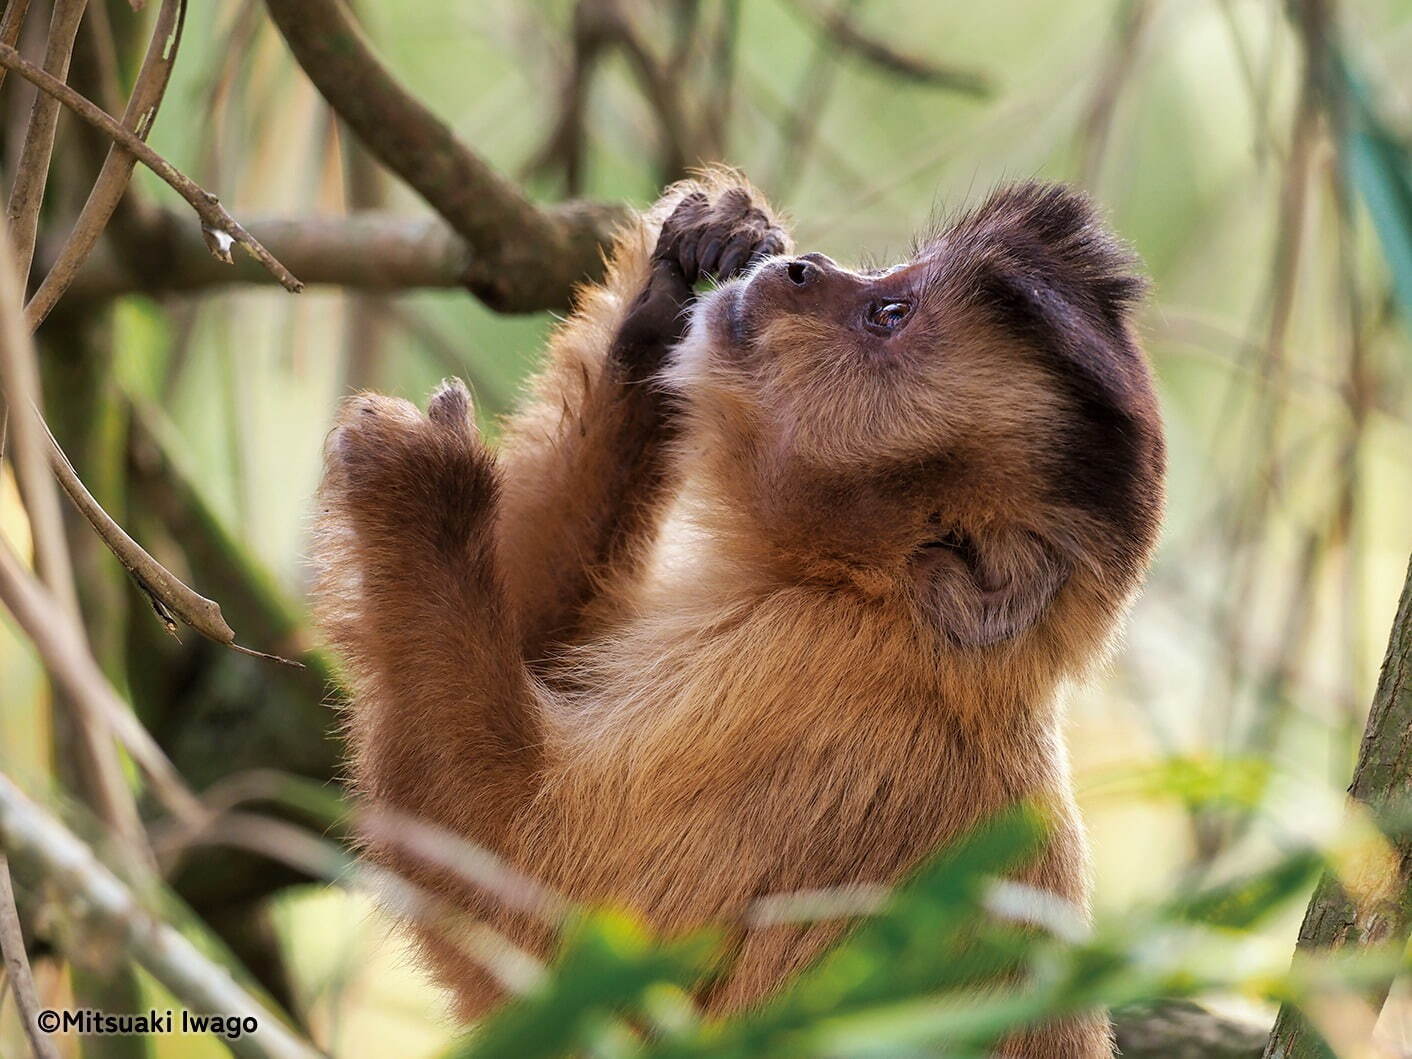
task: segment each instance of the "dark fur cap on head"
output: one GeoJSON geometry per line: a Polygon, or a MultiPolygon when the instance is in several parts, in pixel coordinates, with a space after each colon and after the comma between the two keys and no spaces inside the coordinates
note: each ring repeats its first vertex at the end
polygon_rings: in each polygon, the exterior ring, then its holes
{"type": "Polygon", "coordinates": [[[1089,197],[1064,185],[1030,182],[1005,187],[957,220],[935,243],[935,252],[964,263],[976,301],[1000,327],[1045,356],[1057,381],[1069,397],[1077,414],[1067,433],[1062,472],[1054,476],[1056,499],[1112,523],[1120,532],[1114,540],[1129,543],[1122,558],[1137,565],[1157,534],[1165,460],[1159,411],[1154,400],[1149,368],[1132,331],[1131,318],[1148,289],[1134,254],[1110,234],[1089,197]]]}

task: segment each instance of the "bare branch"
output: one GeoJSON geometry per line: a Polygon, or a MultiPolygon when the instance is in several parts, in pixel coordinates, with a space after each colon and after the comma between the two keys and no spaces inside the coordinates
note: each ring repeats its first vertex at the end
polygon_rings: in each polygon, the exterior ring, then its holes
{"type": "Polygon", "coordinates": [[[243,647],[235,642],[235,633],[224,620],[219,604],[196,593],[138,544],[98,503],[84,485],[54,438],[49,434],[51,470],[75,505],[150,600],[158,616],[174,634],[179,620],[205,637],[239,652],[295,666],[300,663],[243,647]]]}
{"type": "Polygon", "coordinates": [[[216,642],[228,643],[234,640],[234,633],[224,621],[218,604],[197,594],[163,567],[119,526],[94,498],[81,481],[46,425],[51,469],[69,497],[148,597],[164,624],[175,634],[176,618],[216,642]]]}
{"type": "Polygon", "coordinates": [[[83,633],[53,483],[42,467],[45,460],[76,504],[163,614],[175,613],[205,635],[235,648],[233,632],[223,623],[218,605],[197,595],[156,562],[112,520],[81,483],[50,433],[40,411],[37,372],[31,338],[18,319],[18,282],[0,232],[0,378],[14,423],[16,465],[23,483],[36,551],[54,549],[49,562],[67,575],[57,581],[69,595],[67,599],[41,587],[27,572],[7,544],[0,540],[0,599],[36,646],[49,674],[90,723],[80,727],[94,768],[100,815],[128,839],[134,853],[145,846],[141,824],[111,746],[96,733],[112,732],[152,777],[155,789],[174,810],[189,816],[196,803],[163,753],[109,685],[92,656],[83,633]]]}
{"type": "Polygon", "coordinates": [[[842,49],[891,74],[941,89],[980,98],[993,94],[994,87],[989,76],[978,70],[941,64],[934,61],[897,50],[891,45],[860,30],[845,6],[826,13],[808,0],[793,0],[792,6],[815,22],[842,49]]]}
{"type": "MultiPolygon", "coordinates": [[[[1384,862],[1362,864],[1344,876],[1357,883],[1351,889],[1335,873],[1326,874],[1315,891],[1300,929],[1296,959],[1323,950],[1406,942],[1410,925],[1406,895],[1412,885],[1412,839],[1404,834],[1392,840],[1395,855],[1384,862]]],[[[1412,759],[1405,733],[1412,727],[1412,568],[1410,564],[1369,715],[1349,793],[1354,800],[1372,811],[1375,820],[1405,809],[1412,792],[1412,759]]],[[[1317,1034],[1294,1005],[1285,1004],[1281,1009],[1264,1054],[1270,1059],[1303,1059],[1326,1054],[1317,1034]]],[[[1385,1002],[1389,983],[1382,983],[1365,997],[1376,1011],[1385,1002]]]]}
{"type": "Polygon", "coordinates": [[[602,273],[601,247],[628,215],[624,207],[573,202],[558,208],[540,208],[457,139],[450,129],[401,86],[377,59],[339,0],[267,0],[266,6],[299,63],[341,119],[351,128],[373,155],[415,189],[468,243],[473,253],[465,276],[466,285],[491,308],[503,312],[530,311],[567,304],[574,286],[602,273]]]}
{"type": "Polygon", "coordinates": [[[180,837],[181,844],[226,846],[256,853],[308,875],[376,898],[391,914],[447,932],[447,939],[509,993],[517,996],[542,984],[548,974],[540,961],[498,930],[450,905],[446,900],[392,872],[353,857],[342,848],[288,822],[275,818],[233,811],[213,819],[201,832],[180,837]]]}
{"type": "Polygon", "coordinates": [[[1150,0],[1131,0],[1120,8],[1119,25],[1088,105],[1082,127],[1079,168],[1079,183],[1091,190],[1096,190],[1108,143],[1113,120],[1124,86],[1136,67],[1142,52],[1142,40],[1152,19],[1153,6],[1150,0]]]}
{"type": "MultiPolygon", "coordinates": [[[[249,230],[310,285],[334,285],[357,290],[395,292],[422,288],[465,289],[472,256],[464,240],[439,218],[403,216],[368,210],[351,216],[270,217],[250,219],[249,230]]],[[[74,300],[104,298],[129,293],[197,292],[228,284],[270,284],[273,278],[253,261],[239,259],[233,269],[211,258],[200,236],[179,214],[156,210],[151,223],[125,233],[121,253],[108,239],[102,240],[75,277],[69,296],[74,300]]],[[[565,308],[568,296],[563,303],[544,298],[539,308],[565,308]]]]}
{"type": "Polygon", "coordinates": [[[237,243],[265,266],[287,290],[297,293],[303,289],[302,283],[241,226],[221,205],[217,197],[203,189],[110,115],[73,89],[27,61],[13,48],[0,44],[0,64],[34,84],[41,92],[55,98],[82,119],[106,134],[150,168],[188,202],[200,218],[210,251],[228,264],[231,260],[230,247],[237,243]]]}
{"type": "Polygon", "coordinates": [[[95,857],[92,851],[57,820],[25,796],[8,778],[0,775],[0,843],[17,863],[24,862],[77,907],[84,909],[92,924],[116,937],[152,975],[194,1010],[238,1018],[255,1018],[259,1029],[227,1043],[237,1054],[263,1059],[315,1059],[320,1053],[285,1027],[276,1016],[234,982],[228,971],[207,959],[180,933],[143,909],[133,893],[95,857]]]}
{"type": "MultiPolygon", "coordinates": [[[[28,275],[31,265],[58,121],[59,104],[57,100],[41,92],[34,99],[26,134],[8,205],[8,215],[17,273],[23,281],[28,275]]],[[[56,83],[62,84],[67,75],[77,32],[88,0],[55,0],[42,70],[35,69],[56,83]]]]}
{"type": "Polygon", "coordinates": [[[7,976],[16,999],[18,1013],[35,1059],[58,1059],[58,1052],[51,1039],[38,1028],[39,1003],[29,963],[16,907],[7,858],[0,852],[0,952],[3,956],[7,976]]]}
{"type": "MultiPolygon", "coordinates": [[[[37,328],[69,286],[82,263],[94,247],[126,190],[136,159],[134,155],[115,144],[109,150],[89,196],[64,246],[24,311],[26,323],[32,331],[37,328]]],[[[176,58],[186,7],[185,0],[164,0],[157,14],[150,42],[122,119],[123,125],[145,141],[154,122],[176,58]]]]}
{"type": "Polygon", "coordinates": [[[609,39],[596,16],[600,5],[587,5],[581,2],[574,7],[571,56],[568,61],[560,94],[559,113],[543,144],[523,167],[522,174],[527,177],[545,173],[556,167],[562,169],[565,192],[569,195],[579,195],[583,185],[586,142],[584,122],[590,84],[609,39]]]}

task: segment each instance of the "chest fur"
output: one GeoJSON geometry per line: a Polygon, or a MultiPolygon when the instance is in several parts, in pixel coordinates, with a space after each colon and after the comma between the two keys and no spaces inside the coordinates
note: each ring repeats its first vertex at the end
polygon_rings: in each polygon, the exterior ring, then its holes
{"type": "Polygon", "coordinates": [[[1052,724],[1000,693],[968,694],[942,660],[929,656],[912,629],[876,604],[854,599],[801,599],[786,593],[747,609],[711,614],[658,615],[582,652],[575,681],[585,690],[565,701],[555,723],[555,769],[549,789],[565,840],[542,869],[580,898],[626,902],[667,923],[718,916],[763,893],[857,882],[888,882],[903,873],[949,837],[1010,800],[1052,785],[1052,724]]]}

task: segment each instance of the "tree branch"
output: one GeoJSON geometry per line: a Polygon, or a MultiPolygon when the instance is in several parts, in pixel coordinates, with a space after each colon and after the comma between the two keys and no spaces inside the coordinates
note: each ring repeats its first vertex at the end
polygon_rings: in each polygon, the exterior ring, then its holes
{"type": "MultiPolygon", "coordinates": [[[[247,229],[309,285],[332,285],[361,290],[394,292],[425,288],[466,288],[472,255],[464,240],[439,218],[399,216],[374,210],[348,216],[251,218],[247,229]]],[[[199,233],[173,211],[156,210],[150,221],[125,233],[121,248],[108,239],[102,240],[75,276],[70,292],[71,301],[106,298],[136,292],[156,294],[204,291],[221,285],[273,283],[273,277],[250,259],[237,259],[234,269],[210,257],[199,233]]],[[[566,308],[567,292],[562,302],[545,297],[537,308],[566,308]]]]}
{"type": "MultiPolygon", "coordinates": [[[[36,329],[68,288],[79,268],[97,242],[127,188],[136,157],[115,143],[108,151],[96,181],[65,243],[41,284],[25,308],[25,321],[32,331],[36,329]]],[[[176,58],[186,7],[185,0],[164,0],[157,16],[149,44],[122,119],[123,125],[145,140],[154,122],[176,58]]]]}
{"type": "Polygon", "coordinates": [[[83,120],[106,134],[145,164],[183,197],[196,212],[207,235],[207,245],[213,254],[230,264],[230,245],[239,244],[265,266],[287,290],[297,293],[303,288],[302,283],[241,226],[221,205],[217,197],[200,187],[142,140],[95,104],[65,84],[26,60],[13,48],[0,44],[0,64],[34,84],[41,92],[55,98],[83,120]]]}
{"type": "MultiPolygon", "coordinates": [[[[48,176],[58,119],[59,101],[42,92],[35,97],[8,204],[8,218],[17,272],[23,283],[28,277],[36,241],[39,217],[48,176]]],[[[33,68],[55,83],[62,85],[68,73],[74,44],[87,0],[56,0],[53,9],[42,70],[33,68]]]]}
{"type": "Polygon", "coordinates": [[[33,1054],[38,1059],[58,1059],[58,1053],[52,1041],[38,1028],[37,1017],[40,1009],[16,908],[7,857],[0,853],[0,949],[11,988],[16,1000],[17,1010],[33,1054]]]}
{"type": "MultiPolygon", "coordinates": [[[[0,389],[13,433],[11,457],[33,543],[34,564],[46,589],[48,609],[67,625],[78,628],[80,620],[79,602],[58,493],[46,466],[48,447],[41,411],[42,393],[38,363],[31,335],[21,321],[23,282],[15,267],[6,224],[0,221],[0,389]]],[[[85,713],[83,705],[56,695],[54,706],[58,730],[66,717],[73,717],[75,757],[84,781],[83,793],[101,819],[126,841],[124,846],[134,858],[143,856],[146,849],[139,814],[102,719],[85,713]]]]}
{"type": "Polygon", "coordinates": [[[575,285],[602,273],[601,247],[628,214],[624,207],[577,202],[549,208],[538,207],[456,138],[452,130],[402,87],[375,56],[339,0],[266,0],[266,7],[300,65],[338,115],[380,161],[414,188],[466,241],[472,251],[464,277],[467,287],[491,308],[503,312],[525,312],[565,305],[575,285]]]}
{"type": "MultiPolygon", "coordinates": [[[[1412,746],[1406,736],[1412,728],[1412,567],[1410,563],[1349,791],[1353,800],[1370,810],[1375,820],[1385,820],[1395,813],[1405,813],[1412,793],[1412,746]]],[[[1409,933],[1408,893],[1412,885],[1412,838],[1403,827],[1390,839],[1395,855],[1390,866],[1382,861],[1360,865],[1347,877],[1357,879],[1359,893],[1350,893],[1339,877],[1327,872],[1316,889],[1300,929],[1296,957],[1316,951],[1384,944],[1405,944],[1409,933]]],[[[1326,1054],[1321,1038],[1293,1004],[1282,1006],[1264,1054],[1269,1059],[1309,1059],[1326,1054]]],[[[1366,995],[1375,1011],[1385,1002],[1390,983],[1382,982],[1366,995]]]]}

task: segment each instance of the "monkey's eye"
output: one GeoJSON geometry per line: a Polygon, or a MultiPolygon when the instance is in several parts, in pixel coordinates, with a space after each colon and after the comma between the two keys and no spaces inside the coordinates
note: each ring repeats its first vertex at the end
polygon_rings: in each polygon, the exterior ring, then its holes
{"type": "Polygon", "coordinates": [[[887,335],[896,330],[909,317],[912,307],[910,302],[899,300],[894,301],[876,302],[870,304],[865,314],[865,321],[869,329],[878,334],[887,335]]]}

